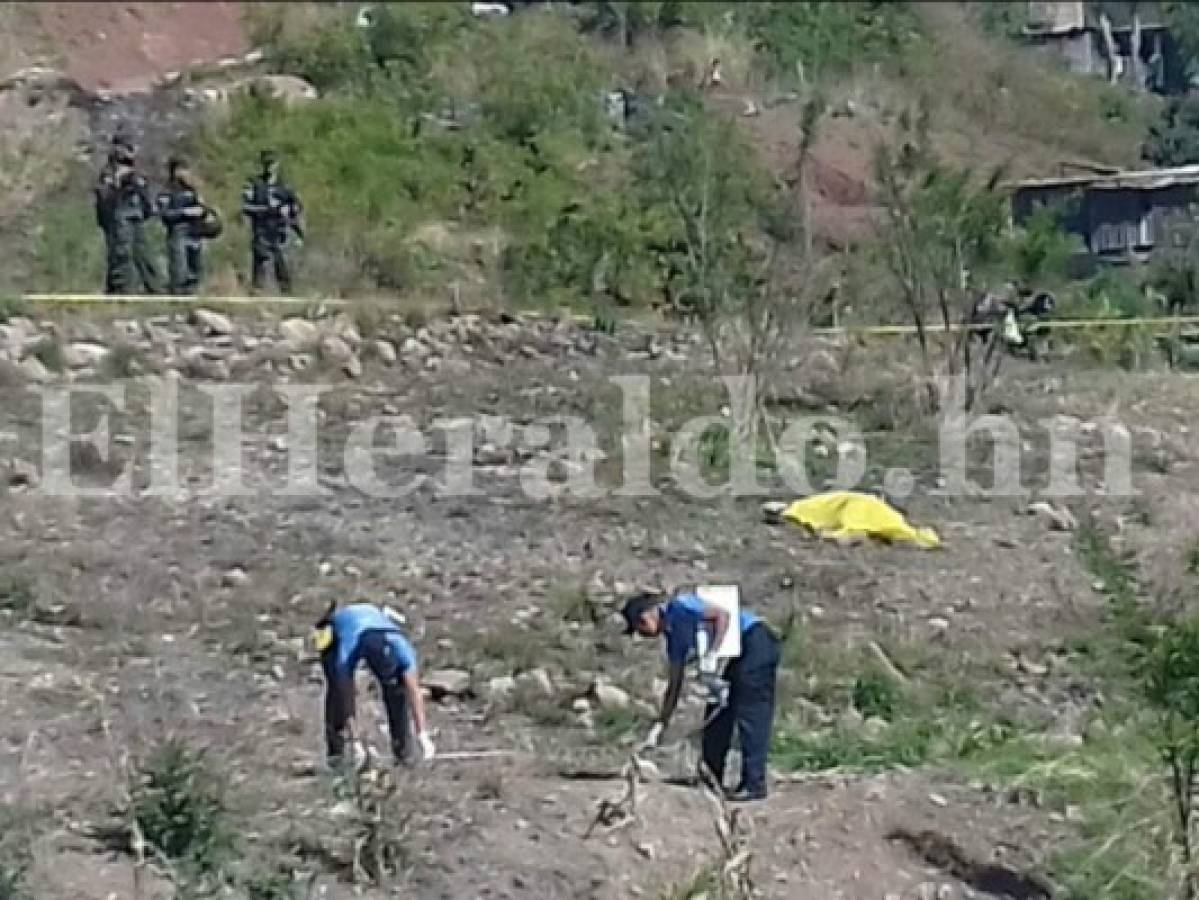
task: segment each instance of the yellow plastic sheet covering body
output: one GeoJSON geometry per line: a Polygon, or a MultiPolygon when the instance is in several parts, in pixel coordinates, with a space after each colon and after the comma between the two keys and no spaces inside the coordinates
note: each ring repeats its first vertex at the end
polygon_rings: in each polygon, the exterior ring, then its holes
{"type": "Polygon", "coordinates": [[[791,503],[782,513],[782,518],[807,528],[824,538],[841,542],[852,542],[870,538],[890,543],[910,543],[924,549],[938,548],[941,543],[937,533],[930,528],[912,526],[901,514],[882,499],[872,495],[847,491],[836,491],[811,496],[791,503]]]}

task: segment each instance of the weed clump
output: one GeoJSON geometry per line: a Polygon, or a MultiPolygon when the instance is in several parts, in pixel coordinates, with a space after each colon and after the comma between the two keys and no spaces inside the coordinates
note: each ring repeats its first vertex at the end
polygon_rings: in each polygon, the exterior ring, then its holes
{"type": "Polygon", "coordinates": [[[173,864],[201,873],[218,872],[228,858],[232,845],[232,837],[226,821],[226,811],[220,783],[210,768],[204,753],[177,739],[170,739],[156,747],[137,771],[131,789],[131,817],[140,836],[153,852],[173,864]]]}

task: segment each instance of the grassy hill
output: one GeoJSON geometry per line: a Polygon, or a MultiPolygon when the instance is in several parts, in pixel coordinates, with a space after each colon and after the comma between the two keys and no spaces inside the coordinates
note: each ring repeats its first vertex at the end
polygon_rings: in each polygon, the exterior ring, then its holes
{"type": "MultiPolygon", "coordinates": [[[[820,96],[828,112],[819,125],[810,183],[816,232],[830,250],[855,256],[872,230],[872,160],[906,110],[928,109],[934,144],[947,161],[984,171],[1000,166],[1014,176],[1043,172],[1069,159],[1122,164],[1134,161],[1153,103],[1093,80],[1081,79],[987,29],[987,13],[962,4],[664,3],[523,4],[514,16],[486,20],[471,17],[466,4],[409,4],[380,6],[369,29],[347,8],[248,5],[247,25],[268,54],[267,68],[308,78],[323,94],[319,102],[295,107],[243,94],[193,136],[187,148],[231,227],[213,249],[211,291],[236,291],[246,278],[246,236],[237,216],[238,193],[260,146],[276,146],[308,209],[310,240],[301,257],[303,291],[314,294],[403,296],[415,301],[442,303],[452,293],[468,305],[569,305],[586,308],[639,307],[662,299],[669,273],[664,249],[677,239],[677,226],[654,184],[651,133],[663,126],[663,111],[690,102],[697,135],[718,133],[734,143],[732,178],[749,196],[793,165],[805,101],[820,96]],[[626,127],[618,128],[605,112],[604,95],[617,89],[633,92],[638,104],[626,127]],[[711,61],[718,59],[722,83],[700,89],[711,61]]],[[[28,289],[85,289],[99,283],[99,248],[81,173],[45,201],[33,242],[28,289]]],[[[746,209],[746,227],[754,226],[765,210],[746,209]]]]}

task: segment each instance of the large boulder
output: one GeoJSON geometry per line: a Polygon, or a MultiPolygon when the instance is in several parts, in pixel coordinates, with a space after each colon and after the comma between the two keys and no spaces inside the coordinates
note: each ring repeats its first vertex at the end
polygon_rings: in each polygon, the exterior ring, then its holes
{"type": "Polygon", "coordinates": [[[101,363],[109,354],[109,348],[101,344],[84,341],[70,343],[64,350],[63,355],[65,364],[71,368],[93,367],[101,363]]]}
{"type": "Polygon", "coordinates": [[[206,334],[211,335],[226,336],[232,334],[235,328],[231,320],[225,315],[206,309],[198,308],[192,311],[191,319],[193,323],[203,329],[206,334]]]}
{"type": "Polygon", "coordinates": [[[329,334],[322,337],[319,342],[318,349],[321,357],[328,362],[340,366],[346,364],[354,355],[351,347],[344,339],[336,335],[329,334]]]}
{"type": "Polygon", "coordinates": [[[281,322],[279,326],[279,333],[282,340],[289,350],[296,353],[303,353],[316,348],[320,338],[320,332],[318,326],[313,322],[299,318],[290,318],[281,322]]]}

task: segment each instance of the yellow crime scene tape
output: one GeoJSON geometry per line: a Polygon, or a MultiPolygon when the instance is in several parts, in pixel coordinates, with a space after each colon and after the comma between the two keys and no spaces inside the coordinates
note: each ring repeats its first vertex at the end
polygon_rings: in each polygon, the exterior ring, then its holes
{"type": "MultiPolygon", "coordinates": [[[[360,302],[377,303],[377,299],[368,300],[308,298],[272,296],[249,297],[243,296],[134,295],[32,293],[21,296],[21,301],[33,306],[144,305],[170,305],[244,307],[348,307],[360,302]]],[[[1199,325],[1199,315],[1178,316],[1080,319],[1064,320],[1037,320],[1031,323],[1021,323],[1021,328],[1074,329],[1145,327],[1177,327],[1185,325],[1199,325]]],[[[881,324],[844,327],[825,327],[810,329],[812,334],[828,336],[906,336],[918,334],[917,326],[910,324],[881,324]]],[[[957,324],[931,323],[925,326],[926,333],[959,333],[965,330],[982,331],[1001,326],[1001,321],[974,324],[966,323],[957,324]]],[[[556,316],[581,323],[591,323],[594,317],[582,314],[562,312],[556,316]]],[[[528,310],[515,313],[526,318],[551,317],[548,312],[528,310]]]]}
{"type": "Polygon", "coordinates": [[[247,306],[297,306],[301,307],[328,306],[338,307],[346,305],[352,301],[336,299],[316,299],[292,297],[198,296],[186,295],[157,295],[63,294],[33,293],[20,296],[21,302],[31,305],[77,305],[81,306],[94,305],[140,305],[247,306]]]}

